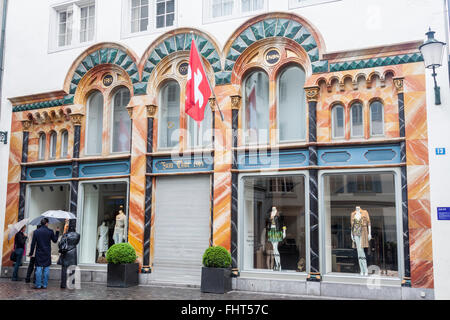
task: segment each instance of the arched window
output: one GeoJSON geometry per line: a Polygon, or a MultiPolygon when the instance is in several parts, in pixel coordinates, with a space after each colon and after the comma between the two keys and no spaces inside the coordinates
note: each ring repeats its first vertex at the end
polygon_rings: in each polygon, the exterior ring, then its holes
{"type": "Polygon", "coordinates": [[[90,155],[97,154],[101,154],[102,150],[102,142],[103,120],[103,95],[97,91],[92,93],[88,99],[87,108],[87,118],[86,141],[86,154],[90,155]]]}
{"type": "Polygon", "coordinates": [[[50,134],[50,139],[49,154],[49,158],[51,159],[55,159],[56,157],[56,149],[57,139],[57,135],[55,131],[52,131],[50,134]]]}
{"type": "Polygon", "coordinates": [[[159,99],[160,103],[160,112],[158,124],[159,131],[158,138],[158,148],[169,148],[177,146],[179,142],[179,130],[180,102],[180,87],[177,81],[171,80],[163,85],[160,91],[159,99]]]}
{"type": "Polygon", "coordinates": [[[339,104],[336,104],[332,109],[332,138],[335,139],[344,138],[345,136],[345,111],[343,106],[339,104]]]}
{"type": "Polygon", "coordinates": [[[383,135],[384,133],[384,115],[383,106],[381,102],[379,101],[375,101],[370,104],[370,124],[371,136],[376,136],[383,135]]]}
{"type": "Polygon", "coordinates": [[[361,103],[357,102],[352,104],[350,111],[351,121],[351,137],[362,137],[364,136],[364,132],[363,111],[363,107],[361,103]]]}
{"type": "Polygon", "coordinates": [[[200,125],[194,120],[189,116],[187,115],[188,120],[189,142],[189,147],[204,147],[209,145],[212,141],[212,112],[209,103],[209,101],[205,107],[204,114],[204,118],[200,125]]]}
{"type": "Polygon", "coordinates": [[[115,94],[113,98],[113,113],[112,136],[112,152],[130,152],[131,128],[131,120],[128,113],[126,108],[130,100],[130,91],[126,88],[122,87],[115,94]]]}
{"type": "Polygon", "coordinates": [[[245,99],[245,104],[243,118],[243,124],[246,144],[267,144],[269,141],[269,82],[267,74],[261,71],[253,71],[245,80],[245,85],[244,89],[245,99]]]}
{"type": "Polygon", "coordinates": [[[45,158],[46,141],[46,137],[45,133],[40,133],[39,136],[39,144],[38,159],[40,160],[44,160],[45,158]]]}
{"type": "Polygon", "coordinates": [[[296,66],[292,66],[285,69],[279,77],[278,86],[278,122],[279,138],[280,142],[301,140],[305,140],[306,130],[306,109],[304,92],[303,88],[305,80],[305,74],[304,70],[296,66]]]}
{"type": "Polygon", "coordinates": [[[66,158],[68,154],[68,132],[67,130],[63,130],[61,133],[61,146],[60,153],[61,151],[60,157],[62,158],[66,158]]]}

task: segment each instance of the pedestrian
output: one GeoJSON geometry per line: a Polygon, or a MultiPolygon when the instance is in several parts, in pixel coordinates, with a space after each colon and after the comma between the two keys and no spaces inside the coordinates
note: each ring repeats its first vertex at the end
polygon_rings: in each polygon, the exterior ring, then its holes
{"type": "MultiPolygon", "coordinates": [[[[34,283],[36,278],[35,267],[35,257],[33,253],[33,256],[30,257],[30,259],[29,263],[25,280],[26,283],[30,283],[31,281],[31,275],[33,274],[33,281],[34,283]]],[[[30,252],[31,247],[31,243],[29,240],[27,246],[27,251],[30,252]]],[[[41,225],[39,225],[38,224],[37,229],[41,227],[41,225]]],[[[33,238],[32,234],[30,234],[31,239],[33,238]]]]}
{"type": "MultiPolygon", "coordinates": [[[[66,220],[66,224],[64,228],[67,232],[63,234],[59,243],[59,248],[60,256],[58,260],[58,264],[61,264],[61,281],[60,288],[66,288],[67,278],[67,271],[68,267],[73,265],[77,265],[77,246],[80,240],[80,236],[75,230],[75,224],[69,224],[68,220],[66,220]]],[[[74,272],[72,270],[71,276],[74,272]]]]}
{"type": "Polygon", "coordinates": [[[59,228],[56,228],[56,235],[52,230],[48,228],[48,219],[44,217],[41,221],[41,227],[33,232],[33,236],[30,253],[29,254],[30,258],[33,254],[36,247],[35,263],[36,265],[36,279],[34,289],[46,289],[48,284],[49,272],[50,267],[51,263],[51,240],[55,243],[57,242],[59,234],[59,228]]]}
{"type": "Polygon", "coordinates": [[[23,226],[21,230],[17,233],[16,234],[14,240],[14,250],[16,258],[12,277],[11,281],[19,281],[18,278],[18,272],[19,268],[22,263],[22,260],[26,242],[27,237],[25,233],[24,234],[26,226],[23,226]]]}

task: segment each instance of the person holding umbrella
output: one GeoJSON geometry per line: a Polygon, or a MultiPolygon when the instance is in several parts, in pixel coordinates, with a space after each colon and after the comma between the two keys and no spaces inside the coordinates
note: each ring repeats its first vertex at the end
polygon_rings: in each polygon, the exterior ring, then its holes
{"type": "Polygon", "coordinates": [[[32,242],[30,251],[29,256],[32,257],[35,249],[36,248],[35,262],[36,266],[36,279],[34,288],[38,289],[42,288],[45,289],[47,288],[49,273],[49,268],[51,264],[51,242],[52,240],[55,244],[58,240],[59,232],[59,228],[56,228],[56,234],[48,228],[48,224],[49,220],[46,218],[41,219],[41,227],[35,230],[33,234],[32,242]],[[43,280],[42,277],[42,272],[43,274],[43,280]]]}
{"type": "Polygon", "coordinates": [[[27,236],[24,232],[26,227],[25,225],[15,234],[14,243],[14,252],[16,259],[14,266],[14,270],[12,276],[12,281],[19,281],[18,278],[18,272],[19,268],[22,263],[22,259],[25,247],[27,236]]]}

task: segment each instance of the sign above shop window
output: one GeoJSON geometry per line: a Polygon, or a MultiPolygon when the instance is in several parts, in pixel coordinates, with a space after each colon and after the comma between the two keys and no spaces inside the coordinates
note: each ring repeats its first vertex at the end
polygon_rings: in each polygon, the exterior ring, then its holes
{"type": "Polygon", "coordinates": [[[273,48],[266,51],[264,58],[267,64],[271,65],[275,65],[276,64],[280,61],[281,57],[281,55],[278,49],[273,48]]]}
{"type": "Polygon", "coordinates": [[[178,172],[195,171],[207,171],[212,170],[213,159],[211,155],[193,156],[188,155],[183,157],[177,158],[162,158],[153,160],[153,172],[156,173],[178,172]]]}
{"type": "Polygon", "coordinates": [[[114,80],[113,76],[110,74],[108,74],[103,77],[102,82],[105,87],[107,87],[111,86],[114,80]]]}
{"type": "Polygon", "coordinates": [[[450,220],[450,207],[438,207],[437,210],[438,216],[438,220],[450,220]]]}

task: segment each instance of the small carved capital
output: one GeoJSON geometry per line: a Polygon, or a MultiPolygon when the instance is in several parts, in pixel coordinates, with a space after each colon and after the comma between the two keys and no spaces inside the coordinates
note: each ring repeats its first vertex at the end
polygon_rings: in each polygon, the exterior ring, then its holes
{"type": "Polygon", "coordinates": [[[84,115],[81,113],[71,113],[70,116],[70,118],[73,124],[76,126],[78,125],[79,126],[81,125],[82,121],[84,115]]]}
{"type": "Polygon", "coordinates": [[[22,130],[25,131],[29,131],[30,127],[31,129],[32,121],[30,120],[23,120],[22,122],[21,120],[22,126],[22,130]]]}
{"type": "Polygon", "coordinates": [[[148,105],[146,106],[147,110],[147,117],[154,118],[156,114],[157,110],[158,107],[155,105],[148,105]]]}
{"type": "Polygon", "coordinates": [[[134,119],[132,118],[133,114],[133,106],[127,106],[126,108],[129,115],[130,119],[134,119]]]}
{"type": "Polygon", "coordinates": [[[209,104],[212,111],[213,112],[217,111],[216,110],[216,98],[212,98],[214,97],[210,98],[209,99],[209,104]]]}
{"type": "Polygon", "coordinates": [[[232,95],[231,98],[231,106],[233,110],[239,110],[241,106],[241,96],[239,95],[232,95]]]}
{"type": "Polygon", "coordinates": [[[304,88],[306,95],[307,101],[310,102],[317,102],[319,97],[320,90],[321,89],[317,86],[313,87],[308,87],[304,88]]]}
{"type": "Polygon", "coordinates": [[[404,78],[393,78],[393,82],[396,89],[398,93],[403,93],[403,82],[404,78]]]}

